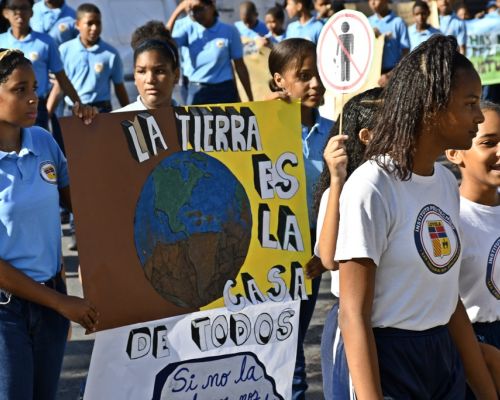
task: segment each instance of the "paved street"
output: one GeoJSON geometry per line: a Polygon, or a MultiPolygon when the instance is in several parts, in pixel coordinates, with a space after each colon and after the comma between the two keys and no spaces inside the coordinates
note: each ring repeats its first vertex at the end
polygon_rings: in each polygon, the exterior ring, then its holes
{"type": "MultiPolygon", "coordinates": [[[[58,400],[78,400],[79,389],[88,369],[93,343],[93,335],[84,335],[84,330],[74,323],[72,329],[72,339],[67,346],[59,388],[58,400]]],[[[320,358],[320,343],[323,321],[331,306],[331,295],[329,291],[330,283],[329,274],[324,274],[317,305],[306,339],[306,357],[308,365],[309,388],[307,400],[323,400],[322,390],[320,358]]],[[[82,292],[77,273],[78,259],[77,253],[66,250],[69,239],[67,235],[63,237],[63,250],[67,273],[68,290],[70,294],[82,296],[82,292]]],[[[64,233],[68,234],[68,226],[64,225],[64,233]]]]}

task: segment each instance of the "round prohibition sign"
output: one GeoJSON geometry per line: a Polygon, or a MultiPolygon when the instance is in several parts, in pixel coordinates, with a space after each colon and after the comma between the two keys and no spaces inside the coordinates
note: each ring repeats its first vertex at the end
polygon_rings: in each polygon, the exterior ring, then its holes
{"type": "Polygon", "coordinates": [[[351,10],[342,10],[331,17],[327,22],[321,32],[318,43],[317,49],[318,67],[320,75],[325,87],[336,93],[349,93],[356,92],[365,82],[369,74],[374,52],[374,33],[367,18],[362,13],[351,10]]]}

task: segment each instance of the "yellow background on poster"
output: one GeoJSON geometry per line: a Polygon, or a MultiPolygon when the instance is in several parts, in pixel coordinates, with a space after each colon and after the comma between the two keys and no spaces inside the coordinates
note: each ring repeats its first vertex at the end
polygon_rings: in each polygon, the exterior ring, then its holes
{"type": "MultiPolygon", "coordinates": [[[[247,273],[252,276],[263,294],[275,285],[269,281],[267,276],[270,269],[275,266],[282,265],[286,270],[281,276],[285,281],[287,288],[290,288],[291,270],[292,263],[297,262],[303,267],[311,257],[310,235],[306,195],[306,181],[303,161],[300,125],[300,107],[298,101],[290,104],[280,101],[250,102],[243,105],[250,107],[257,119],[262,141],[262,151],[253,150],[245,152],[212,152],[208,154],[225,164],[245,188],[252,210],[252,234],[247,257],[236,280],[236,286],[230,290],[233,295],[240,294],[244,297],[245,293],[241,278],[241,273],[247,273]],[[281,199],[275,194],[274,199],[262,199],[255,187],[255,172],[252,167],[252,156],[264,154],[269,158],[274,165],[283,153],[290,153],[295,155],[298,161],[297,166],[287,165],[284,169],[285,173],[294,176],[298,181],[298,191],[289,199],[281,199]],[[269,232],[277,239],[279,210],[280,206],[287,206],[297,218],[304,247],[302,252],[271,249],[262,247],[258,237],[259,231],[259,204],[266,204],[269,208],[271,218],[269,232]]],[[[214,302],[202,308],[202,310],[225,306],[222,297],[214,302]]],[[[310,293],[310,281],[306,280],[307,293],[310,293]]]]}

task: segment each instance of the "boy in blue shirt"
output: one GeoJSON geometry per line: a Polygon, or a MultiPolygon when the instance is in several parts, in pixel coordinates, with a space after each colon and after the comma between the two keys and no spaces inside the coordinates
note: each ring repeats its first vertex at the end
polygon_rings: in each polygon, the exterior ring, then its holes
{"type": "Polygon", "coordinates": [[[450,0],[437,0],[437,5],[439,14],[439,18],[440,30],[445,36],[451,35],[455,37],[459,46],[459,50],[461,54],[465,55],[466,51],[466,28],[465,21],[460,20],[452,11],[452,8],[450,0]]]}
{"type": "Polygon", "coordinates": [[[434,34],[441,33],[439,30],[431,26],[427,21],[430,14],[430,10],[428,4],[421,0],[417,0],[414,5],[412,10],[415,21],[415,24],[411,25],[408,29],[409,38],[410,42],[410,50],[412,50],[420,44],[429,38],[434,34]]]}
{"type": "Polygon", "coordinates": [[[369,0],[369,5],[374,14],[368,18],[370,23],[374,30],[376,36],[384,35],[385,39],[383,53],[381,77],[379,81],[380,86],[385,86],[388,80],[390,71],[396,66],[402,57],[408,53],[410,46],[407,28],[403,20],[390,10],[388,4],[388,0],[369,0]]]}
{"type": "Polygon", "coordinates": [[[268,34],[268,30],[266,26],[263,22],[258,19],[258,13],[255,4],[251,1],[245,1],[240,4],[240,21],[235,22],[235,26],[240,34],[241,37],[245,37],[251,39],[253,39],[266,36],[268,34]]]}
{"type": "MultiPolygon", "coordinates": [[[[83,104],[87,104],[98,108],[99,112],[111,112],[111,99],[110,82],[113,82],[116,95],[122,107],[130,103],[123,82],[123,67],[118,51],[100,38],[101,28],[101,11],[94,5],[87,2],[78,6],[76,25],[80,36],[60,45],[60,51],[63,64],[69,78],[77,90],[83,104]]],[[[70,99],[65,99],[68,105],[72,106],[70,99]]]]}
{"type": "Polygon", "coordinates": [[[10,27],[8,31],[0,35],[0,47],[11,49],[19,49],[31,60],[35,74],[38,86],[36,91],[39,99],[38,106],[38,114],[35,124],[48,129],[48,114],[53,112],[55,104],[47,98],[50,89],[49,78],[49,71],[53,73],[63,91],[70,97],[73,102],[80,102],[79,96],[65,74],[57,47],[54,41],[49,35],[34,31],[30,27],[29,22],[32,15],[33,0],[8,0],[4,3],[3,16],[9,21],[10,27]]]}
{"type": "Polygon", "coordinates": [[[240,35],[243,45],[244,55],[252,54],[257,52],[259,47],[266,44],[267,40],[263,38],[269,33],[265,24],[258,19],[258,13],[255,4],[250,1],[246,1],[240,4],[240,16],[241,20],[234,23],[240,35]]]}
{"type": "Polygon", "coordinates": [[[79,34],[75,26],[76,15],[76,11],[67,5],[64,0],[44,0],[36,3],[33,7],[33,15],[30,21],[31,28],[36,31],[46,33],[52,37],[58,46],[63,43],[74,38],[79,34]]]}
{"type": "MultiPolygon", "coordinates": [[[[78,35],[78,31],[75,26],[76,18],[76,11],[66,4],[64,0],[41,0],[34,4],[33,9],[33,15],[30,21],[31,28],[35,31],[47,34],[53,38],[58,48],[63,43],[74,38],[78,35]]],[[[61,103],[52,115],[51,118],[52,132],[54,137],[64,153],[64,146],[57,116],[58,117],[62,116],[64,112],[64,107],[61,103]]],[[[51,83],[56,86],[59,84],[51,78],[51,83]]],[[[57,88],[55,93],[61,93],[60,88],[57,88]]],[[[49,97],[55,101],[55,97],[49,96],[49,97]]]]}
{"type": "Polygon", "coordinates": [[[286,0],[286,9],[289,19],[296,18],[298,19],[294,22],[290,23],[287,27],[285,37],[287,38],[302,38],[311,41],[316,44],[318,43],[320,33],[323,27],[323,23],[319,20],[313,17],[312,14],[313,5],[312,0],[286,0]]]}

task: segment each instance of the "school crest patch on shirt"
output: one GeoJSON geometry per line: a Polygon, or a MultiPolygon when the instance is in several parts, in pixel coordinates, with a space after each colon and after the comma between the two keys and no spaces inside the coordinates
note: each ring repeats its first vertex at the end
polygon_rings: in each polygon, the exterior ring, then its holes
{"type": "Polygon", "coordinates": [[[60,32],[64,32],[68,29],[68,25],[66,23],[62,23],[58,25],[58,28],[60,32]]]}
{"type": "Polygon", "coordinates": [[[39,59],[39,55],[38,52],[31,52],[29,55],[30,60],[33,61],[37,61],[39,59]]]}
{"type": "Polygon", "coordinates": [[[422,208],[417,217],[414,230],[414,238],[416,247],[420,256],[429,270],[436,274],[442,274],[448,271],[455,263],[460,255],[461,249],[460,240],[456,229],[449,215],[435,205],[429,204],[422,208]]]}
{"type": "Polygon", "coordinates": [[[434,257],[442,257],[450,254],[451,249],[450,246],[450,242],[446,232],[446,230],[442,220],[431,220],[427,222],[428,232],[432,242],[434,257]]]}
{"type": "Polygon", "coordinates": [[[45,181],[52,184],[57,184],[57,172],[55,167],[52,161],[45,161],[40,164],[40,175],[44,181],[45,181]]]}
{"type": "Polygon", "coordinates": [[[495,268],[497,271],[500,267],[500,236],[494,243],[490,250],[488,257],[488,261],[486,275],[486,282],[488,289],[493,296],[498,300],[500,300],[500,287],[495,280],[495,268]]]}
{"type": "Polygon", "coordinates": [[[216,47],[220,48],[224,47],[224,43],[225,44],[223,39],[220,39],[216,41],[216,47]]]}
{"type": "Polygon", "coordinates": [[[94,69],[96,73],[101,73],[103,71],[104,67],[103,63],[97,63],[94,65],[94,69]]]}

